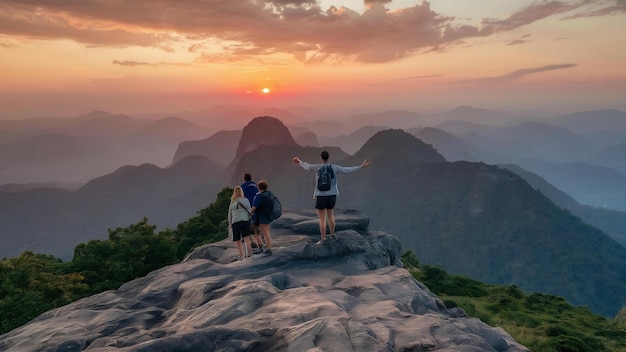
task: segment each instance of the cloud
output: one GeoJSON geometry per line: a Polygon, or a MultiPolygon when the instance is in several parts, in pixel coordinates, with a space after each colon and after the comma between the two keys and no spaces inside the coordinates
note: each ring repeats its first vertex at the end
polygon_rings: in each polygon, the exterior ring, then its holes
{"type": "Polygon", "coordinates": [[[153,66],[153,64],[144,62],[130,61],[123,61],[115,60],[114,59],[113,64],[117,65],[126,66],[153,66]]]}
{"type": "Polygon", "coordinates": [[[570,16],[565,19],[572,19],[584,17],[608,16],[626,13],[626,0],[616,0],[614,1],[598,1],[599,8],[595,8],[587,9],[571,16],[570,16]]]}
{"type": "Polygon", "coordinates": [[[516,12],[509,17],[501,20],[495,19],[485,19],[481,22],[483,26],[481,30],[482,34],[491,34],[499,32],[508,31],[524,26],[551,16],[568,12],[586,6],[589,2],[595,0],[583,0],[572,4],[562,1],[546,1],[526,7],[516,12]]]}
{"type": "Polygon", "coordinates": [[[534,68],[522,69],[500,76],[494,77],[490,77],[474,79],[458,81],[458,83],[509,83],[520,79],[527,75],[544,72],[563,69],[569,68],[577,66],[577,64],[559,64],[555,65],[550,65],[534,68]]]}
{"type": "MultiPolygon", "coordinates": [[[[358,61],[356,62],[383,63],[403,58],[422,51],[440,51],[474,37],[483,37],[515,29],[547,17],[568,12],[588,4],[590,0],[582,0],[573,4],[563,1],[544,1],[524,8],[503,19],[484,19],[479,26],[461,24],[454,18],[433,12],[427,0],[418,5],[391,11],[384,6],[392,0],[365,0],[366,10],[361,13],[342,7],[321,8],[318,2],[313,0],[259,0],[253,1],[207,0],[184,1],[176,0],[145,0],[123,1],[101,0],[79,1],[45,0],[1,0],[0,5],[0,35],[51,40],[63,39],[72,40],[90,46],[125,47],[131,46],[152,47],[171,52],[183,47],[198,54],[200,61],[234,61],[248,59],[262,60],[276,55],[290,55],[305,63],[358,61]],[[206,43],[220,43],[221,52],[205,51],[206,43]]],[[[623,7],[625,1],[619,1],[617,7],[623,7]]]]}
{"type": "Polygon", "coordinates": [[[429,75],[424,75],[407,77],[395,79],[390,80],[382,82],[372,83],[365,84],[365,85],[370,86],[387,86],[398,82],[416,80],[441,77],[444,76],[441,74],[433,74],[429,75]]]}
{"type": "Polygon", "coordinates": [[[518,45],[523,44],[529,42],[526,40],[517,39],[515,40],[510,41],[507,45],[511,46],[514,45],[518,45]]]}

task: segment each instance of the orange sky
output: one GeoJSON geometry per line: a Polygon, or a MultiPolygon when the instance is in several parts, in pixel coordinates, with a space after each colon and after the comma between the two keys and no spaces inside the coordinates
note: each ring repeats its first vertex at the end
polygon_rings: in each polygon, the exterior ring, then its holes
{"type": "Polygon", "coordinates": [[[170,112],[198,109],[223,104],[287,107],[296,105],[325,110],[374,109],[446,110],[462,104],[486,108],[545,110],[566,112],[599,108],[626,108],[626,0],[529,1],[511,0],[355,1],[267,1],[101,0],[83,1],[3,0],[0,4],[0,119],[40,116],[72,116],[98,109],[117,113],[170,112]],[[260,91],[269,87],[268,95],[260,91]]]}

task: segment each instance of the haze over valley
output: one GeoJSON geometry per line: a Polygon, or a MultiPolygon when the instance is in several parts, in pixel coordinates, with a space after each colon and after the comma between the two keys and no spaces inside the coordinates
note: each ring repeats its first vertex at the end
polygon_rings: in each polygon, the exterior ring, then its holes
{"type": "MultiPolygon", "coordinates": [[[[624,281],[626,230],[625,196],[621,194],[626,177],[620,159],[602,158],[602,165],[594,165],[592,156],[615,145],[597,142],[570,126],[588,118],[590,133],[626,134],[626,113],[619,111],[594,111],[542,118],[462,106],[441,114],[395,111],[317,119],[325,114],[307,108],[308,115],[272,108],[271,113],[279,117],[262,115],[250,119],[236,129],[215,131],[215,125],[204,125],[175,116],[146,118],[95,112],[75,117],[0,121],[6,140],[0,147],[13,178],[0,187],[0,203],[3,219],[0,230],[4,244],[1,255],[9,258],[27,250],[54,255],[69,260],[76,245],[94,239],[106,239],[108,229],[127,226],[146,218],[162,229],[176,226],[210,203],[221,187],[238,185],[244,172],[251,172],[257,180],[266,179],[287,208],[311,208],[312,177],[293,168],[290,158],[296,155],[315,163],[322,149],[330,150],[333,162],[346,165],[358,164],[364,158],[372,159],[373,167],[359,175],[342,176],[339,208],[356,208],[370,218],[372,228],[391,233],[426,263],[439,265],[450,271],[494,283],[514,284],[524,289],[561,295],[578,304],[589,305],[599,313],[613,315],[620,309],[619,287],[624,281]],[[590,275],[583,285],[579,279],[553,282],[551,271],[571,267],[573,275],[590,275]],[[575,269],[583,262],[601,260],[604,270],[591,272],[575,269]],[[112,171],[87,180],[87,175],[101,173],[103,153],[107,155],[112,171]],[[64,136],[78,144],[59,150],[59,138],[38,138],[42,136],[64,136]],[[572,187],[576,176],[596,187],[572,187]],[[602,295],[593,292],[598,285],[605,287],[609,281],[619,286],[605,288],[602,295]],[[611,131],[601,130],[604,118],[614,122],[611,131]],[[161,160],[158,164],[149,162],[128,163],[129,155],[138,160],[161,160]],[[119,130],[119,120],[137,128],[119,130]],[[121,144],[132,149],[130,153],[116,153],[121,144]],[[527,165],[548,165],[551,173],[527,165]],[[76,165],[80,165],[85,179],[77,178],[76,165]],[[79,182],[72,190],[60,186],[79,182]],[[538,273],[526,277],[538,263],[538,273]],[[572,165],[591,172],[572,171],[572,165]],[[165,121],[167,128],[155,128],[165,121]]],[[[220,107],[221,116],[227,116],[226,107],[220,107]]]]}

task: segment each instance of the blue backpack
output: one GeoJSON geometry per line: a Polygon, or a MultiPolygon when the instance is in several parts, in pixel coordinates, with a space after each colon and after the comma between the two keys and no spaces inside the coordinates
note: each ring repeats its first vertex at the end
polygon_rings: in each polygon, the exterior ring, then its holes
{"type": "Polygon", "coordinates": [[[320,191],[327,191],[331,189],[331,182],[334,177],[334,172],[331,165],[324,165],[318,170],[317,185],[317,189],[320,191]]]}
{"type": "Polygon", "coordinates": [[[263,204],[264,212],[272,222],[282,216],[282,205],[279,200],[271,191],[265,191],[261,194],[264,194],[263,204]]]}

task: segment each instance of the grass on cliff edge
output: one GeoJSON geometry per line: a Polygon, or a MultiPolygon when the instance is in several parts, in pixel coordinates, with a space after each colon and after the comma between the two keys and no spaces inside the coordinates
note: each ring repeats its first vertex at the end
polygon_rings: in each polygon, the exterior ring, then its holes
{"type": "Polygon", "coordinates": [[[615,320],[610,320],[602,316],[594,314],[586,307],[574,307],[560,297],[538,293],[526,294],[515,286],[490,285],[458,275],[451,275],[437,267],[421,265],[413,252],[407,251],[401,256],[406,268],[416,279],[424,284],[443,301],[448,308],[461,307],[470,317],[476,317],[490,326],[501,327],[509,333],[514,339],[534,352],[571,352],[626,351],[626,320],[620,318],[626,311],[623,309],[615,320]]]}

